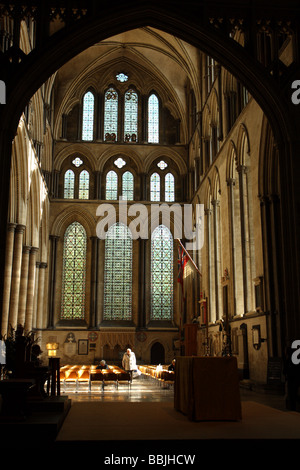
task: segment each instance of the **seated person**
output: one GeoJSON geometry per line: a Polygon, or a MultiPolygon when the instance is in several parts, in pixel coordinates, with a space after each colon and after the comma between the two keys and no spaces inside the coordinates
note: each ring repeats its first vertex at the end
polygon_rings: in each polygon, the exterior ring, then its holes
{"type": "Polygon", "coordinates": [[[171,364],[169,365],[168,370],[171,371],[175,371],[175,365],[176,361],[177,360],[173,359],[171,364]]]}
{"type": "Polygon", "coordinates": [[[105,360],[101,360],[99,364],[96,369],[108,369],[108,365],[107,365],[105,360]]]}

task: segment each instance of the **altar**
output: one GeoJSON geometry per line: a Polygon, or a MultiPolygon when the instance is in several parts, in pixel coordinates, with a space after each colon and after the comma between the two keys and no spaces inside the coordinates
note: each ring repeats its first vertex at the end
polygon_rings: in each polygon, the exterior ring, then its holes
{"type": "Polygon", "coordinates": [[[174,408],[186,415],[190,420],[197,421],[224,421],[228,420],[233,421],[242,419],[237,361],[235,357],[211,357],[181,356],[176,358],[176,365],[174,395],[174,408]]]}

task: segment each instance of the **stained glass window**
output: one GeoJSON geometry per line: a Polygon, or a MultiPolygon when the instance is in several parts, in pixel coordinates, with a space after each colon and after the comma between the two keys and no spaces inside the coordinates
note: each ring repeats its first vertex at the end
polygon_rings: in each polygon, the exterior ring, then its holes
{"type": "Polygon", "coordinates": [[[113,141],[117,140],[118,134],[118,94],[116,90],[111,87],[105,94],[105,98],[104,121],[104,137],[106,141],[113,141]]]}
{"type": "Polygon", "coordinates": [[[92,92],[88,92],[84,95],[83,102],[83,107],[82,130],[82,139],[88,141],[93,140],[94,118],[94,96],[92,92]]]}
{"type": "Polygon", "coordinates": [[[126,171],[122,176],[122,193],[123,199],[129,200],[133,200],[134,198],[134,178],[132,173],[128,171],[126,171]]]}
{"type": "Polygon", "coordinates": [[[123,83],[124,81],[125,83],[128,79],[128,76],[127,75],[123,73],[120,73],[116,75],[117,80],[123,83]]]}
{"type": "Polygon", "coordinates": [[[124,141],[137,141],[138,121],[138,97],[137,93],[133,90],[129,90],[125,93],[124,114],[124,141]]]}
{"type": "Polygon", "coordinates": [[[170,202],[175,200],[175,191],[174,176],[170,173],[168,173],[165,177],[165,201],[170,202]]]}
{"type": "Polygon", "coordinates": [[[75,198],[74,197],[74,192],[75,176],[73,171],[71,170],[67,170],[64,176],[64,198],[71,199],[75,198]]]}
{"type": "Polygon", "coordinates": [[[127,164],[126,163],[120,156],[118,159],[114,161],[114,164],[120,169],[127,164]]]}
{"type": "Polygon", "coordinates": [[[158,173],[154,173],[151,175],[150,182],[150,200],[153,201],[160,201],[160,177],[158,173]]]}
{"type": "Polygon", "coordinates": [[[116,223],[110,227],[106,234],[105,245],[104,292],[104,320],[131,320],[132,312],[132,237],[129,228],[125,225],[121,223],[116,223]]]}
{"type": "Polygon", "coordinates": [[[77,168],[83,164],[83,161],[78,157],[76,157],[72,162],[77,168]]]}
{"type": "Polygon", "coordinates": [[[89,175],[88,171],[84,170],[80,172],[79,179],[79,199],[89,199],[89,175]]]}
{"type": "Polygon", "coordinates": [[[168,167],[167,163],[162,160],[156,165],[162,170],[163,170],[168,167]]]}
{"type": "Polygon", "coordinates": [[[154,93],[149,97],[148,102],[148,142],[153,143],[158,143],[159,141],[159,102],[157,97],[154,93]]]}
{"type": "Polygon", "coordinates": [[[106,180],[106,199],[109,200],[117,200],[118,198],[118,177],[116,172],[112,170],[107,173],[106,180]]]}
{"type": "Polygon", "coordinates": [[[84,227],[79,222],[73,222],[67,229],[64,236],[63,257],[62,293],[61,318],[70,320],[75,319],[84,319],[85,311],[85,293],[86,271],[86,247],[87,239],[84,227]]]}
{"type": "Polygon", "coordinates": [[[173,239],[170,231],[165,225],[160,225],[152,232],[151,245],[151,320],[172,320],[173,316],[173,239]]]}

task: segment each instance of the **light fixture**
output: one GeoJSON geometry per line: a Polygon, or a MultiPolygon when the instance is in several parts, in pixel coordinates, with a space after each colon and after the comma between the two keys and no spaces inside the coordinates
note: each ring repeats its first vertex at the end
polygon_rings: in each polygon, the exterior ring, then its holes
{"type": "Polygon", "coordinates": [[[56,356],[56,353],[59,345],[57,344],[59,343],[47,343],[46,346],[46,348],[48,352],[48,357],[52,357],[56,356]]]}

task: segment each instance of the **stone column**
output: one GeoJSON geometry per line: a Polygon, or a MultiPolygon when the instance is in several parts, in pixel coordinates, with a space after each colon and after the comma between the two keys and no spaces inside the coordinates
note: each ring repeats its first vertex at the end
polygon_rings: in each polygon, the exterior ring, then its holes
{"type": "Polygon", "coordinates": [[[250,311],[249,299],[251,298],[249,290],[249,262],[248,237],[249,237],[247,219],[247,207],[245,203],[246,193],[247,190],[245,182],[245,177],[247,170],[246,166],[240,165],[237,169],[239,176],[240,200],[241,231],[242,257],[243,274],[244,296],[244,309],[245,313],[250,311]]]}
{"type": "Polygon", "coordinates": [[[11,287],[11,282],[13,258],[14,242],[15,231],[16,225],[15,223],[9,223],[7,228],[6,249],[5,269],[4,274],[4,290],[3,294],[2,317],[2,321],[1,334],[6,336],[8,329],[8,324],[9,310],[11,287]]]}
{"type": "Polygon", "coordinates": [[[41,329],[45,326],[45,320],[44,322],[45,317],[44,313],[45,313],[44,299],[45,287],[45,269],[47,268],[47,264],[43,262],[41,262],[39,266],[39,277],[38,284],[37,305],[36,327],[37,329],[41,329]]]}
{"type": "Polygon", "coordinates": [[[146,266],[146,239],[138,239],[139,246],[139,301],[139,305],[138,326],[141,328],[145,328],[146,321],[145,296],[145,288],[146,266]]]}
{"type": "Polygon", "coordinates": [[[104,309],[104,276],[105,254],[105,240],[99,239],[98,258],[98,279],[97,298],[98,300],[96,316],[96,326],[98,326],[103,321],[104,309]]]}
{"type": "Polygon", "coordinates": [[[230,275],[232,280],[233,298],[232,315],[234,316],[236,314],[237,304],[237,297],[236,274],[236,264],[235,241],[235,237],[234,220],[235,216],[234,205],[234,196],[233,191],[234,193],[235,180],[230,177],[227,181],[228,190],[229,194],[228,193],[229,207],[230,226],[231,254],[231,271],[230,275]]]}
{"type": "Polygon", "coordinates": [[[22,261],[23,235],[25,229],[25,225],[18,225],[15,230],[14,249],[13,259],[12,276],[11,288],[10,301],[9,322],[14,329],[17,325],[18,315],[19,297],[20,285],[21,265],[22,261]]]}
{"type": "Polygon", "coordinates": [[[214,236],[214,256],[215,270],[214,268],[215,274],[215,301],[216,315],[216,319],[220,319],[220,286],[221,282],[220,275],[220,257],[219,234],[219,210],[220,202],[221,201],[217,200],[212,201],[213,209],[214,236]]]}
{"type": "Polygon", "coordinates": [[[102,194],[101,187],[102,173],[99,171],[95,171],[94,176],[94,199],[98,200],[101,199],[101,192],[102,194]]]}
{"type": "Polygon", "coordinates": [[[37,318],[37,308],[38,292],[39,280],[40,266],[40,262],[38,261],[36,261],[35,278],[35,287],[34,296],[33,315],[33,328],[36,328],[37,318]]]}
{"type": "Polygon", "coordinates": [[[91,237],[92,246],[91,263],[91,281],[90,304],[90,314],[89,325],[91,329],[96,327],[97,308],[98,298],[97,299],[98,291],[98,266],[99,244],[99,237],[91,237]]]}
{"type": "Polygon", "coordinates": [[[213,322],[216,320],[215,315],[215,310],[214,310],[212,301],[213,297],[213,291],[212,286],[213,288],[212,277],[212,271],[211,248],[211,220],[212,210],[210,209],[205,209],[206,220],[207,234],[207,265],[208,287],[208,292],[209,312],[209,317],[208,317],[211,322],[213,322]]]}
{"type": "Polygon", "coordinates": [[[31,248],[30,246],[23,246],[22,261],[21,271],[20,290],[19,294],[18,317],[18,323],[24,326],[25,324],[26,305],[27,299],[28,274],[29,262],[29,255],[31,248]]]}
{"type": "Polygon", "coordinates": [[[36,255],[38,251],[38,248],[32,247],[30,252],[29,259],[28,277],[27,296],[26,312],[25,325],[25,330],[30,331],[33,327],[33,316],[34,298],[35,290],[36,268],[36,255]]]}
{"type": "Polygon", "coordinates": [[[56,277],[57,247],[59,237],[57,236],[50,235],[50,268],[51,270],[50,275],[49,298],[49,312],[48,327],[53,327],[54,318],[55,298],[56,277]]]}

